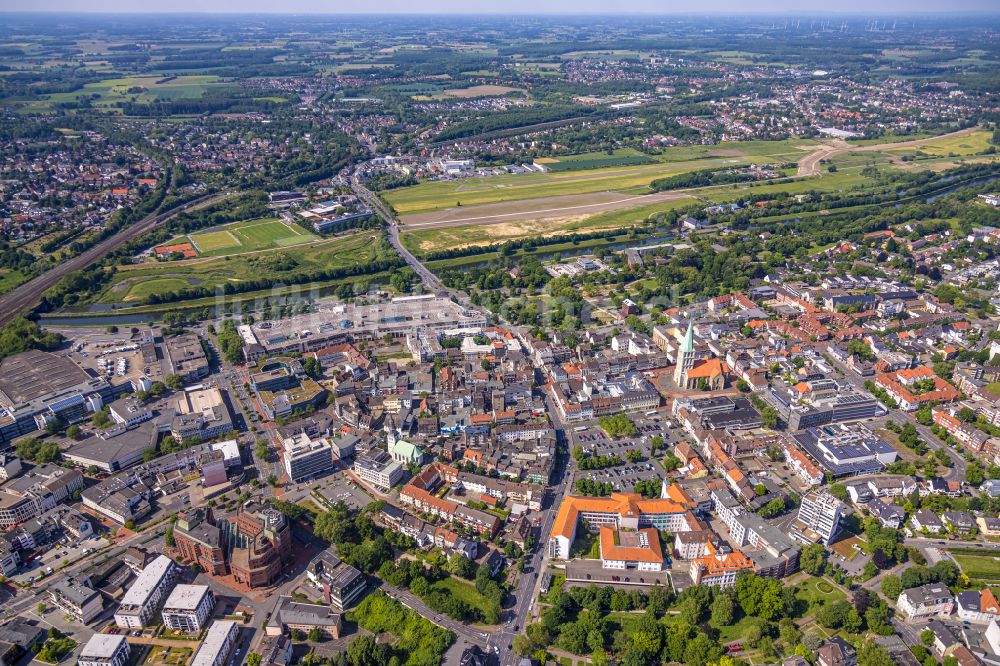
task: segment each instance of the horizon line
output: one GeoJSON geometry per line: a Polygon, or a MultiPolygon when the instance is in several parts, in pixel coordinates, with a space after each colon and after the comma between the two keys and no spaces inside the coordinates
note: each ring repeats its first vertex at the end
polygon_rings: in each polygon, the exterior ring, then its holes
{"type": "Polygon", "coordinates": [[[185,9],[175,11],[164,9],[145,11],[141,9],[107,10],[9,9],[0,9],[0,15],[38,15],[85,16],[111,15],[150,16],[162,15],[221,16],[332,16],[463,17],[505,17],[518,18],[592,16],[648,16],[670,17],[683,16],[694,17],[723,16],[734,17],[757,16],[831,16],[881,17],[936,16],[944,15],[957,16],[1000,16],[1000,9],[980,9],[946,10],[931,9],[881,12],[866,12],[854,9],[841,11],[831,10],[811,11],[798,9],[785,11],[775,10],[742,10],[738,12],[722,10],[707,10],[698,12],[682,11],[673,12],[637,10],[611,13],[600,11],[546,11],[513,13],[500,11],[452,12],[344,11],[280,11],[258,10],[254,11],[204,10],[185,9]]]}

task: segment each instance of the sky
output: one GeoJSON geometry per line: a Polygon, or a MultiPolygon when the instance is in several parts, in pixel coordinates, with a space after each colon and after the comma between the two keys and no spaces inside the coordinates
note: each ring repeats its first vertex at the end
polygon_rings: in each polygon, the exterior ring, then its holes
{"type": "Polygon", "coordinates": [[[338,0],[142,0],[19,0],[0,0],[0,11],[24,11],[146,13],[176,12],[231,13],[434,13],[457,14],[492,13],[500,14],[589,13],[720,13],[735,14],[758,13],[829,13],[834,12],[874,14],[933,12],[999,12],[1000,6],[995,0],[864,0],[839,0],[833,3],[820,0],[685,0],[620,0],[610,3],[606,0],[368,0],[361,2],[338,0]]]}

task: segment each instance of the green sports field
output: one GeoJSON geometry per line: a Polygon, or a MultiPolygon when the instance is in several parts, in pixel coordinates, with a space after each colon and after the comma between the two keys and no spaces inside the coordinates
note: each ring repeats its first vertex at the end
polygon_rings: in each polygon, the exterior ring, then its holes
{"type": "Polygon", "coordinates": [[[235,223],[209,231],[191,234],[187,236],[173,239],[170,243],[192,242],[201,257],[224,256],[292,246],[318,240],[316,236],[297,225],[288,223],[274,218],[266,218],[235,223]]]}
{"type": "Polygon", "coordinates": [[[364,263],[374,259],[377,247],[377,236],[371,232],[359,232],[296,247],[267,249],[251,254],[239,254],[223,253],[229,256],[204,256],[194,259],[162,263],[127,264],[118,267],[111,283],[98,298],[98,302],[111,303],[140,303],[150,295],[181,291],[193,287],[213,288],[256,278],[273,277],[278,278],[287,274],[312,272],[364,263]]]}

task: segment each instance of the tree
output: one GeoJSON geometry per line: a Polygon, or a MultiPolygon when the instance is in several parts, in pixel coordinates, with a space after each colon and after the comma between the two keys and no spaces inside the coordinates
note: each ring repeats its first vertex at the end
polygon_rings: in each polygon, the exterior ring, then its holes
{"type": "Polygon", "coordinates": [[[310,356],[305,359],[302,364],[304,372],[313,379],[318,379],[322,376],[323,370],[320,361],[314,356],[310,356]]]}
{"type": "Polygon", "coordinates": [[[732,597],[724,592],[716,595],[711,607],[711,623],[717,627],[726,627],[732,624],[734,617],[734,605],[732,597]]]}
{"type": "Polygon", "coordinates": [[[826,548],[821,544],[812,544],[802,548],[800,554],[800,568],[807,573],[814,576],[822,575],[825,568],[826,548]]]}
{"type": "Polygon", "coordinates": [[[252,652],[247,655],[247,666],[261,666],[262,657],[259,653],[252,652]]]}
{"type": "Polygon", "coordinates": [[[895,666],[895,662],[891,656],[885,648],[874,641],[863,641],[858,648],[857,657],[858,666],[895,666]]]}
{"type": "Polygon", "coordinates": [[[167,526],[164,535],[164,542],[167,547],[174,547],[176,543],[174,536],[174,529],[172,524],[167,526]]]}
{"type": "Polygon", "coordinates": [[[389,656],[389,647],[386,645],[378,644],[373,636],[367,635],[361,635],[352,640],[347,649],[347,658],[351,666],[382,666],[388,662],[389,656]]]}
{"type": "Polygon", "coordinates": [[[311,642],[319,642],[323,635],[321,630],[317,627],[314,627],[309,630],[308,635],[308,640],[311,642]]]}
{"type": "Polygon", "coordinates": [[[179,390],[183,388],[184,382],[182,378],[176,374],[169,374],[164,380],[164,384],[169,388],[173,390],[179,390]]]}
{"type": "Polygon", "coordinates": [[[75,440],[79,439],[82,433],[82,430],[79,425],[73,424],[68,427],[66,431],[66,435],[70,438],[75,440]]]}

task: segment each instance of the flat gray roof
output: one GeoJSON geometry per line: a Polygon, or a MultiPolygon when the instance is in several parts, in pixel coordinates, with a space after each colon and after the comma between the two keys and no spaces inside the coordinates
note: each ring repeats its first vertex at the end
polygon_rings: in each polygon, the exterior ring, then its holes
{"type": "Polygon", "coordinates": [[[84,647],[80,655],[80,660],[97,659],[111,659],[115,653],[126,640],[125,635],[115,635],[95,633],[90,639],[84,647]]]}
{"type": "Polygon", "coordinates": [[[32,401],[46,395],[84,384],[92,377],[67,357],[36,350],[32,350],[10,356],[0,361],[0,404],[8,406],[32,401]]]}

